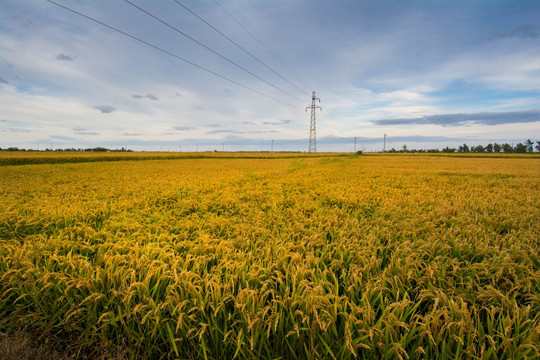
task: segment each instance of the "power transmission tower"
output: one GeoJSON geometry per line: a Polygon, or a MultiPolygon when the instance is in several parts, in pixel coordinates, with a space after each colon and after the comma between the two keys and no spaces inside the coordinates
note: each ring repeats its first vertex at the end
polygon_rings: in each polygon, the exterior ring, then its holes
{"type": "Polygon", "coordinates": [[[317,108],[321,110],[322,112],[322,107],[316,105],[316,101],[318,100],[320,104],[320,99],[315,96],[315,91],[313,91],[312,94],[312,102],[311,106],[306,107],[306,113],[308,108],[312,109],[311,110],[310,131],[310,135],[309,148],[308,152],[313,153],[311,152],[316,153],[317,152],[316,143],[316,110],[317,108]]]}

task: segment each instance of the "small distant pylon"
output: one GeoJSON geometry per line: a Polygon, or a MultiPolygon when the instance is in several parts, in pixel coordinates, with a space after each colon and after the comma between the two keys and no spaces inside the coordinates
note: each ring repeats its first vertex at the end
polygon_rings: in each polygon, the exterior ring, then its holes
{"type": "Polygon", "coordinates": [[[317,108],[321,110],[322,112],[322,107],[317,105],[316,104],[317,99],[318,100],[320,104],[320,99],[315,96],[315,91],[313,91],[312,94],[312,101],[311,106],[306,107],[306,113],[308,108],[312,109],[311,110],[310,131],[310,135],[309,148],[308,152],[312,153],[316,153],[317,151],[316,140],[316,110],[317,108]]]}

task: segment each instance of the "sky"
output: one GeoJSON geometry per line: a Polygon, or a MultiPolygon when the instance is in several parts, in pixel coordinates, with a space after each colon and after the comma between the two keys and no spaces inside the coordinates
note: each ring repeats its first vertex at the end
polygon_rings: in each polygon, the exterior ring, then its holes
{"type": "Polygon", "coordinates": [[[0,147],[43,149],[102,147],[152,151],[308,151],[312,91],[320,100],[321,111],[317,109],[317,151],[381,151],[386,133],[386,149],[422,149],[482,145],[540,140],[540,1],[458,0],[453,1],[331,0],[53,0],[0,0],[0,147]]]}

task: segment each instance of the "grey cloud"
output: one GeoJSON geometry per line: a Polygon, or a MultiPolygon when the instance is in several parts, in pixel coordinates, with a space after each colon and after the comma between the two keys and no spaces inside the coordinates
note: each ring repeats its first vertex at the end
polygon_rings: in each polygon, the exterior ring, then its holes
{"type": "Polygon", "coordinates": [[[76,132],[77,135],[99,135],[99,133],[94,132],[90,132],[86,131],[84,132],[76,132]]]}
{"type": "Polygon", "coordinates": [[[229,130],[215,130],[209,131],[205,134],[217,134],[221,133],[240,134],[252,134],[271,133],[276,133],[279,131],[272,130],[266,131],[268,130],[256,131],[243,131],[233,130],[227,129],[229,130]]]}
{"type": "Polygon", "coordinates": [[[225,129],[223,130],[216,130],[208,131],[207,134],[211,134],[226,133],[232,133],[241,134],[242,132],[234,130],[229,130],[225,129]]]}
{"type": "Polygon", "coordinates": [[[88,129],[84,128],[73,128],[72,130],[75,132],[85,131],[88,129]]]}
{"type": "Polygon", "coordinates": [[[114,107],[106,105],[101,105],[99,106],[94,106],[94,109],[96,109],[100,111],[102,113],[111,113],[117,110],[114,107]]]}
{"type": "Polygon", "coordinates": [[[127,136],[141,136],[145,134],[140,133],[122,133],[122,135],[127,136]]]}
{"type": "Polygon", "coordinates": [[[191,130],[194,128],[190,127],[184,127],[180,126],[176,126],[172,128],[174,129],[172,130],[181,131],[191,130]]]}
{"type": "Polygon", "coordinates": [[[58,135],[59,136],[50,136],[51,139],[61,140],[68,141],[73,141],[78,140],[75,138],[66,136],[62,136],[58,135]]]}
{"type": "Polygon", "coordinates": [[[509,31],[503,33],[499,33],[490,37],[490,39],[516,38],[529,39],[535,39],[540,37],[540,27],[530,24],[520,26],[516,27],[509,31]]]}
{"type": "Polygon", "coordinates": [[[56,56],[56,59],[62,61],[73,61],[76,59],[70,55],[60,54],[56,56]]]}
{"type": "Polygon", "coordinates": [[[18,121],[14,120],[0,119],[0,122],[4,123],[13,124],[15,125],[13,126],[27,125],[31,126],[35,126],[35,124],[33,124],[26,122],[18,121]]]}
{"type": "Polygon", "coordinates": [[[22,132],[27,133],[31,132],[30,130],[17,128],[9,128],[9,132],[18,133],[22,132]]]}
{"type": "Polygon", "coordinates": [[[208,124],[210,125],[206,125],[204,126],[209,127],[216,128],[221,127],[221,125],[217,124],[208,124]]]}
{"type": "MultiPolygon", "coordinates": [[[[265,149],[270,147],[270,137],[247,136],[245,135],[232,133],[217,139],[199,138],[191,138],[178,140],[164,140],[156,139],[148,140],[134,137],[129,139],[128,145],[165,146],[177,147],[180,140],[183,150],[187,146],[191,146],[200,145],[199,151],[212,146],[220,149],[223,143],[227,146],[235,145],[244,146],[251,145],[264,147],[265,149]]],[[[462,143],[469,140],[461,138],[438,136],[392,136],[390,133],[387,139],[387,147],[397,146],[397,144],[426,143],[438,142],[445,146],[452,142],[462,143]]],[[[280,148],[285,145],[295,151],[299,149],[303,151],[307,149],[308,143],[307,138],[280,139],[279,136],[272,136],[275,148],[280,148]]],[[[324,146],[339,145],[341,144],[352,150],[354,142],[354,136],[345,137],[331,136],[325,136],[317,139],[318,145],[324,146]]],[[[88,140],[87,144],[95,144],[92,146],[102,146],[114,148],[125,146],[126,142],[126,138],[111,140],[106,140],[100,139],[99,143],[93,143],[92,140],[88,140]]],[[[359,149],[364,145],[380,144],[382,150],[383,136],[377,138],[357,137],[357,142],[359,149]]],[[[38,140],[42,143],[47,143],[48,140],[38,140]]]]}
{"type": "Polygon", "coordinates": [[[373,124],[382,126],[387,125],[426,125],[428,124],[446,126],[455,126],[471,124],[492,125],[515,123],[527,123],[540,121],[540,110],[525,110],[527,111],[504,112],[488,112],[469,114],[454,114],[432,115],[419,118],[386,119],[373,121],[373,124]]]}
{"type": "MultiPolygon", "coordinates": [[[[437,136],[427,136],[413,135],[411,136],[391,136],[387,137],[387,142],[447,142],[455,139],[447,137],[437,136]]],[[[354,136],[349,137],[327,136],[317,139],[318,143],[325,144],[350,144],[354,143],[354,136]]],[[[357,136],[356,140],[358,144],[375,144],[384,142],[382,136],[378,138],[358,137],[357,136]]]]}
{"type": "Polygon", "coordinates": [[[5,80],[4,78],[0,77],[0,83],[7,84],[9,84],[9,81],[5,80]]]}
{"type": "Polygon", "coordinates": [[[285,124],[289,124],[293,121],[286,119],[282,120],[276,121],[269,121],[263,122],[263,125],[276,125],[285,124]]]}
{"type": "Polygon", "coordinates": [[[147,93],[146,95],[132,94],[132,97],[138,99],[146,98],[152,100],[156,101],[159,100],[157,96],[153,94],[147,93]]]}

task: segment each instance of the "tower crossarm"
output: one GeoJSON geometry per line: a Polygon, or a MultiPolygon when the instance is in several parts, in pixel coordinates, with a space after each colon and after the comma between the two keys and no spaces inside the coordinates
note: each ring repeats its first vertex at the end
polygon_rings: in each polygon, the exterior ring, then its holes
{"type": "Polygon", "coordinates": [[[322,112],[322,107],[320,106],[315,105],[317,106],[315,106],[311,105],[313,106],[309,106],[305,108],[306,113],[308,109],[320,109],[322,112]]]}

